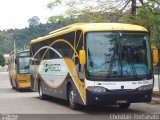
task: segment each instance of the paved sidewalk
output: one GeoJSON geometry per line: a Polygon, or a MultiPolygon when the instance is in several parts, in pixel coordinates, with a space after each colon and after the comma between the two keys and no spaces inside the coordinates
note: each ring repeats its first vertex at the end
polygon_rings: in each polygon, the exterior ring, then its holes
{"type": "Polygon", "coordinates": [[[152,103],[156,103],[160,104],[160,92],[156,91],[157,92],[153,92],[152,103]]]}
{"type": "Polygon", "coordinates": [[[153,97],[152,100],[151,104],[152,103],[160,104],[160,98],[153,97]]]}

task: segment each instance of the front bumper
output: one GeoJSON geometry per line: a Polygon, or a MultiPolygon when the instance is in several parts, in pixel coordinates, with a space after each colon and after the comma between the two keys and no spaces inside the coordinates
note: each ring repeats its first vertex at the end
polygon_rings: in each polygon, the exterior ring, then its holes
{"type": "Polygon", "coordinates": [[[107,104],[105,105],[114,105],[118,104],[117,101],[127,101],[127,103],[131,103],[146,102],[151,102],[152,96],[152,89],[150,90],[140,91],[136,90],[130,91],[111,91],[103,93],[99,93],[93,92],[87,90],[86,92],[87,96],[87,102],[86,100],[87,105],[101,104],[103,105],[107,104]]]}
{"type": "Polygon", "coordinates": [[[19,88],[22,89],[30,89],[31,87],[31,83],[30,82],[20,83],[19,81],[19,88]]]}

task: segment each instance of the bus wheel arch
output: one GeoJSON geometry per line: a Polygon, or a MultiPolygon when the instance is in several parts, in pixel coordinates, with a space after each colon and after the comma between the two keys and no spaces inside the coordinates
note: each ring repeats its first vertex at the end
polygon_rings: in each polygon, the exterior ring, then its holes
{"type": "Polygon", "coordinates": [[[69,88],[72,86],[70,82],[68,82],[67,85],[66,90],[66,94],[67,100],[68,102],[68,96],[69,88]]]}
{"type": "Polygon", "coordinates": [[[47,96],[43,93],[42,81],[39,79],[38,82],[38,91],[40,99],[45,100],[47,96]]]}
{"type": "Polygon", "coordinates": [[[70,108],[74,110],[78,109],[78,105],[75,101],[75,96],[74,98],[75,95],[73,91],[73,87],[71,83],[69,81],[67,84],[67,100],[70,108]]]}

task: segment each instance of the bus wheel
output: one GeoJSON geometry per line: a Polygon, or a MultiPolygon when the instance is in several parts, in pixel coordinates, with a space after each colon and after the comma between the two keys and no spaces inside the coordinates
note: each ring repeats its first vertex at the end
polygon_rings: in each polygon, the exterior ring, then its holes
{"type": "Polygon", "coordinates": [[[75,95],[74,95],[72,86],[70,86],[68,90],[68,97],[69,107],[74,110],[78,109],[78,105],[75,101],[75,95]]]}
{"type": "Polygon", "coordinates": [[[11,83],[12,89],[14,89],[13,83],[12,85],[11,83]]]}
{"type": "Polygon", "coordinates": [[[127,104],[120,104],[119,107],[123,109],[128,109],[129,108],[131,104],[129,103],[125,103],[127,104]]]}
{"type": "Polygon", "coordinates": [[[20,91],[20,90],[16,79],[16,85],[15,89],[18,91],[20,91]]]}
{"type": "Polygon", "coordinates": [[[46,96],[47,95],[43,94],[42,84],[41,81],[39,81],[38,88],[39,95],[40,99],[44,100],[45,98],[46,100],[46,96]]]}
{"type": "Polygon", "coordinates": [[[11,77],[10,78],[10,83],[12,87],[13,90],[14,88],[11,77]]]}

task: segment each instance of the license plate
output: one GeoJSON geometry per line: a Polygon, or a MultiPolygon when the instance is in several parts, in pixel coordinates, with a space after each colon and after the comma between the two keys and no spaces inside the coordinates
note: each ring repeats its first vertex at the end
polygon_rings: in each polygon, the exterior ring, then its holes
{"type": "Polygon", "coordinates": [[[116,103],[119,104],[127,103],[129,101],[125,100],[117,100],[116,103]]]}

